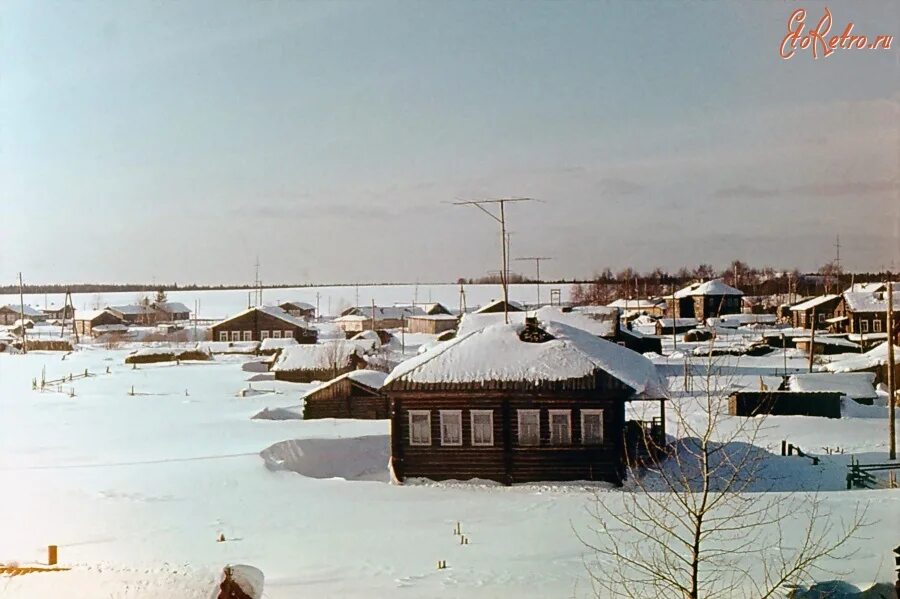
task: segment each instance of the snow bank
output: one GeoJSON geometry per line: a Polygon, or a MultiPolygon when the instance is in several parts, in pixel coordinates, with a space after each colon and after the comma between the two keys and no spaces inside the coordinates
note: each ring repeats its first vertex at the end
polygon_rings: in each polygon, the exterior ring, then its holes
{"type": "Polygon", "coordinates": [[[290,440],[277,443],[260,452],[266,467],[272,471],[284,470],[291,471],[312,478],[341,478],[347,480],[357,480],[389,482],[390,438],[384,434],[360,437],[339,439],[308,439],[290,440]]]}
{"type": "Polygon", "coordinates": [[[254,415],[251,419],[258,420],[271,420],[275,421],[292,420],[303,420],[302,414],[298,411],[293,410],[289,408],[266,408],[254,415]]]}
{"type": "Polygon", "coordinates": [[[283,338],[274,338],[270,337],[263,340],[260,344],[259,351],[271,351],[297,345],[299,344],[293,337],[283,338]]]}

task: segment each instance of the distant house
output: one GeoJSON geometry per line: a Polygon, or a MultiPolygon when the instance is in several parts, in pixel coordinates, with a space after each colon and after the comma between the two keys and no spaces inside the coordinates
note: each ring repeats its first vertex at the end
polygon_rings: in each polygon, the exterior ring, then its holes
{"type": "Polygon", "coordinates": [[[174,322],[188,320],[190,319],[190,309],[182,303],[178,302],[153,302],[152,307],[156,313],[156,322],[174,322]]]}
{"type": "Polygon", "coordinates": [[[437,480],[484,478],[507,484],[548,480],[602,480],[620,484],[624,478],[626,461],[625,402],[638,397],[661,397],[665,386],[650,360],[580,329],[559,323],[528,319],[525,323],[499,324],[462,334],[398,365],[388,377],[382,390],[391,400],[391,469],[396,481],[419,477],[437,480]]]}
{"type": "Polygon", "coordinates": [[[131,304],[129,305],[107,306],[107,309],[128,324],[147,324],[145,325],[155,324],[157,320],[157,313],[150,305],[131,304]]]}
{"type": "Polygon", "coordinates": [[[21,318],[24,313],[24,318],[37,322],[44,321],[47,317],[45,313],[39,310],[27,305],[22,306],[18,304],[8,304],[0,307],[0,324],[11,325],[21,318]]]}
{"type": "Polygon", "coordinates": [[[84,336],[96,336],[106,333],[123,332],[127,330],[127,326],[123,320],[108,310],[76,311],[74,317],[74,326],[77,333],[84,336]]]}
{"type": "Polygon", "coordinates": [[[708,318],[728,314],[737,314],[742,312],[742,300],[743,292],[726,284],[720,278],[700,283],[695,283],[679,290],[666,298],[669,308],[669,316],[673,318],[695,318],[703,322],[708,318]]]}
{"type": "Polygon", "coordinates": [[[474,313],[479,314],[514,312],[523,312],[525,309],[523,305],[517,302],[513,301],[506,302],[502,299],[497,299],[474,311],[474,313]],[[503,309],[505,305],[507,309],[503,309]]]}
{"type": "Polygon", "coordinates": [[[407,319],[413,316],[425,315],[425,311],[421,307],[415,306],[380,306],[370,307],[360,306],[349,308],[343,311],[340,317],[334,321],[339,327],[347,333],[353,333],[365,330],[372,330],[398,328],[404,326],[407,319]]]}
{"type": "Polygon", "coordinates": [[[624,315],[635,313],[640,314],[646,314],[652,316],[661,316],[667,311],[667,305],[665,301],[660,299],[642,298],[632,299],[620,298],[608,304],[606,306],[616,308],[624,315]]]}
{"type": "MultiPolygon", "coordinates": [[[[871,287],[876,291],[849,291],[843,293],[843,301],[835,311],[835,317],[846,317],[846,332],[864,335],[872,333],[882,333],[887,332],[887,291],[885,285],[879,287],[871,287]]],[[[892,282],[893,308],[895,314],[900,313],[900,284],[892,282]]]]}
{"type": "Polygon", "coordinates": [[[836,323],[830,321],[834,319],[837,310],[842,301],[842,295],[824,295],[803,301],[790,307],[792,318],[792,327],[808,329],[827,329],[836,323]]]}
{"type": "Polygon", "coordinates": [[[64,320],[62,319],[72,320],[74,313],[74,308],[70,305],[68,306],[64,306],[45,308],[42,310],[47,320],[64,320]]]}
{"type": "Polygon", "coordinates": [[[362,369],[350,371],[326,382],[307,392],[302,398],[304,402],[303,415],[304,420],[323,418],[382,419],[390,418],[389,400],[379,391],[388,373],[362,369]]]}
{"type": "Polygon", "coordinates": [[[441,314],[448,315],[453,313],[445,306],[438,302],[434,302],[436,303],[424,304],[422,307],[426,315],[439,315],[441,314]]]}
{"type": "Polygon", "coordinates": [[[306,322],[292,316],[277,306],[258,306],[247,309],[212,326],[212,340],[221,342],[250,341],[262,341],[270,337],[275,339],[292,338],[302,344],[311,344],[317,341],[317,331],[307,326],[306,322]]]}
{"type": "Polygon", "coordinates": [[[294,301],[287,301],[279,304],[279,307],[290,315],[298,318],[311,319],[316,316],[316,307],[304,302],[294,301]]]}
{"type": "Polygon", "coordinates": [[[277,380],[306,383],[316,381],[325,381],[366,366],[365,351],[361,344],[348,340],[332,340],[321,344],[292,346],[283,349],[271,369],[277,380]]]}

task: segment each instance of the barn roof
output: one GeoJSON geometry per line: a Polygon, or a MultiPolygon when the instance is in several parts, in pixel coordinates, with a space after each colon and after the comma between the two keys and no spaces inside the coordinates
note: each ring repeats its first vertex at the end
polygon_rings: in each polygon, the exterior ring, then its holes
{"type": "Polygon", "coordinates": [[[805,311],[840,298],[840,295],[828,294],[822,296],[814,297],[789,307],[791,311],[805,311]]]}
{"type": "MultiPolygon", "coordinates": [[[[874,292],[865,291],[861,292],[846,292],[843,294],[847,309],[853,312],[886,312],[887,306],[886,291],[879,290],[874,292]]],[[[895,311],[900,311],[900,287],[893,283],[893,307],[895,311]]]]}
{"type": "Polygon", "coordinates": [[[874,387],[875,373],[859,372],[837,373],[805,373],[791,375],[787,382],[789,391],[810,392],[839,392],[853,399],[872,399],[878,396],[874,387]]]}
{"type": "Polygon", "coordinates": [[[279,307],[290,306],[298,309],[307,310],[315,310],[315,306],[305,302],[299,301],[284,301],[279,304],[279,307]]]}
{"type": "Polygon", "coordinates": [[[365,369],[361,369],[348,372],[323,383],[322,383],[306,392],[302,397],[302,399],[327,388],[344,379],[349,379],[372,391],[378,391],[382,386],[388,374],[383,372],[365,369]]]}
{"type": "Polygon", "coordinates": [[[118,319],[113,313],[106,309],[100,310],[86,310],[78,311],[77,309],[74,315],[74,320],[81,320],[92,321],[105,313],[110,315],[118,319]]]}
{"type": "Polygon", "coordinates": [[[451,385],[480,386],[485,389],[493,388],[495,384],[523,384],[527,386],[553,388],[555,383],[572,384],[575,388],[590,389],[596,387],[596,375],[602,371],[640,394],[657,395],[664,391],[665,385],[652,362],[637,353],[577,328],[557,322],[541,321],[537,330],[551,337],[541,342],[525,341],[521,335],[526,328],[526,324],[497,324],[456,337],[398,365],[385,381],[385,387],[398,389],[411,385],[451,385]]]}
{"type": "Polygon", "coordinates": [[[177,313],[190,312],[190,310],[187,306],[180,302],[159,302],[152,305],[157,310],[172,314],[173,313],[177,313]]]}
{"type": "MultiPolygon", "coordinates": [[[[415,315],[422,315],[426,312],[419,306],[374,306],[375,319],[400,319],[415,315]]],[[[371,319],[373,311],[372,306],[359,306],[346,309],[342,313],[342,317],[350,315],[362,316],[371,319]]]]}
{"type": "MultiPolygon", "coordinates": [[[[474,311],[475,314],[497,312],[503,313],[504,299],[496,299],[474,311]]],[[[519,312],[524,311],[524,307],[521,303],[511,300],[506,303],[508,312],[519,312]]]]}
{"type": "Polygon", "coordinates": [[[140,315],[151,314],[155,311],[148,306],[145,306],[137,304],[127,305],[107,306],[107,309],[123,314],[130,315],[140,315]]]}

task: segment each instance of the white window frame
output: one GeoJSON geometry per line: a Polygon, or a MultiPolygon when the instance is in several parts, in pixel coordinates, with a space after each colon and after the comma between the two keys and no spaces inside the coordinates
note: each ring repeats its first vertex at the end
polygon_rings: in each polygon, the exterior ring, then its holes
{"type": "Polygon", "coordinates": [[[243,333],[243,341],[252,341],[252,331],[248,330],[244,330],[243,333]]]}
{"type": "Polygon", "coordinates": [[[281,337],[281,330],[273,330],[272,333],[272,337],[278,339],[282,338],[281,337]]]}
{"type": "Polygon", "coordinates": [[[881,322],[879,319],[875,318],[872,323],[873,325],[872,329],[874,333],[880,333],[882,328],[881,326],[881,322]]]}
{"type": "Polygon", "coordinates": [[[572,444],[571,409],[552,409],[548,411],[548,420],[550,431],[550,445],[555,446],[568,446],[572,444]],[[567,417],[567,424],[568,438],[562,442],[554,437],[553,417],[563,415],[567,417]]]}
{"type": "Polygon", "coordinates": [[[867,320],[860,320],[860,332],[863,333],[868,333],[869,331],[869,324],[867,320]]]}
{"type": "Polygon", "coordinates": [[[517,409],[517,430],[518,428],[517,441],[518,445],[524,447],[539,447],[541,442],[540,425],[540,409],[517,409]],[[523,438],[522,434],[523,428],[523,416],[537,416],[537,434],[535,442],[523,442],[523,438]]]}
{"type": "Polygon", "coordinates": [[[597,445],[602,445],[604,441],[604,409],[580,409],[581,429],[581,444],[594,446],[597,445]],[[599,440],[594,440],[588,443],[585,439],[585,416],[599,416],[600,420],[600,435],[599,440]]]}
{"type": "Polygon", "coordinates": [[[820,323],[824,323],[825,321],[825,316],[827,316],[823,313],[819,313],[818,316],[818,322],[820,323]]]}
{"type": "Polygon", "coordinates": [[[474,447],[490,447],[494,445],[494,422],[493,418],[494,412],[493,410],[470,410],[471,432],[471,445],[474,447]],[[476,425],[475,420],[476,416],[485,416],[485,415],[489,417],[489,439],[485,441],[476,441],[476,425]]]}
{"type": "Polygon", "coordinates": [[[291,330],[284,330],[283,333],[283,338],[288,339],[293,337],[293,331],[291,330]]]}
{"type": "Polygon", "coordinates": [[[439,410],[440,426],[440,437],[441,446],[463,446],[462,415],[462,410],[439,410]],[[444,431],[445,431],[444,424],[445,417],[449,417],[452,416],[456,417],[459,427],[458,442],[450,441],[445,440],[444,431]]]}
{"type": "Polygon", "coordinates": [[[260,333],[260,340],[264,340],[268,338],[269,336],[269,331],[267,330],[261,330],[260,333]]]}
{"type": "Polygon", "coordinates": [[[228,340],[228,331],[220,331],[219,334],[219,341],[222,342],[227,342],[228,340]]]}
{"type": "Polygon", "coordinates": [[[432,442],[431,419],[431,410],[408,410],[409,428],[409,444],[412,446],[431,446],[432,442]],[[427,416],[427,441],[416,441],[414,434],[414,427],[413,420],[414,416],[427,416]]]}
{"type": "Polygon", "coordinates": [[[232,342],[236,342],[240,341],[241,336],[241,332],[239,331],[231,331],[231,340],[232,342]]]}

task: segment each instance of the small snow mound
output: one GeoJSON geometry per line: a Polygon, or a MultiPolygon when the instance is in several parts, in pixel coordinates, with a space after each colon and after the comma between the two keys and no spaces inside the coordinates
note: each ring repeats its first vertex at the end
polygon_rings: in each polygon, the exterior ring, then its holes
{"type": "Polygon", "coordinates": [[[266,407],[251,418],[257,420],[273,420],[277,421],[284,420],[302,420],[302,414],[287,408],[275,408],[271,409],[266,407]]]}
{"type": "Polygon", "coordinates": [[[263,373],[268,372],[268,366],[267,362],[259,360],[252,360],[243,363],[241,367],[242,371],[247,372],[252,372],[263,373]]]}
{"type": "Polygon", "coordinates": [[[266,467],[271,471],[285,470],[295,472],[303,476],[322,479],[333,478],[368,481],[389,482],[389,472],[390,444],[388,435],[375,435],[352,438],[336,439],[304,439],[283,441],[275,444],[260,452],[266,467]]]}

